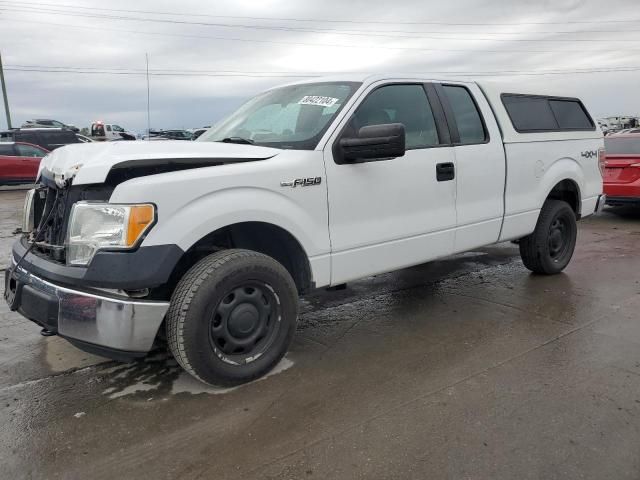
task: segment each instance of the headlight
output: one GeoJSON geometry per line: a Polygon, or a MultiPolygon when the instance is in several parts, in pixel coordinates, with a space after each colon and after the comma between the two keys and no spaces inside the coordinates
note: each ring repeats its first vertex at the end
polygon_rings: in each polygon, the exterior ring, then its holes
{"type": "Polygon", "coordinates": [[[23,209],[22,233],[29,233],[33,231],[35,226],[34,209],[34,204],[33,200],[36,192],[35,189],[32,189],[27,192],[23,209]]]}
{"type": "Polygon", "coordinates": [[[79,265],[85,265],[89,263],[98,249],[128,249],[134,247],[152,225],[155,219],[155,208],[152,204],[131,205],[79,202],[72,207],[68,230],[66,255],[68,264],[79,265]]]}

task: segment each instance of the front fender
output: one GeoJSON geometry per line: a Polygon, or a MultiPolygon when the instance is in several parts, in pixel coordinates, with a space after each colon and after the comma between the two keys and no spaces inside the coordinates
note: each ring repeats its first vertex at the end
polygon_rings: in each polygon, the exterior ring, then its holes
{"type": "Polygon", "coordinates": [[[325,278],[328,283],[330,264],[330,246],[328,226],[327,193],[322,157],[316,152],[290,151],[263,162],[249,162],[200,168],[159,174],[133,179],[118,185],[109,200],[115,203],[151,202],[157,205],[158,220],[143,242],[143,246],[175,244],[185,251],[205,236],[223,227],[244,222],[260,222],[272,224],[289,232],[300,244],[308,256],[315,280],[320,286],[325,278]],[[286,186],[288,180],[308,177],[321,178],[319,183],[303,187],[286,186]]]}
{"type": "MultiPolygon", "coordinates": [[[[258,222],[269,223],[280,227],[292,234],[300,243],[309,256],[328,253],[329,249],[326,225],[324,229],[318,229],[318,218],[313,216],[290,198],[281,193],[255,187],[236,187],[212,192],[192,200],[185,204],[178,210],[173,211],[169,216],[159,218],[158,224],[145,240],[144,245],[163,244],[168,237],[184,250],[187,250],[199,240],[211,232],[232,224],[243,222],[258,222]]],[[[163,211],[159,207],[159,215],[163,211]]]]}

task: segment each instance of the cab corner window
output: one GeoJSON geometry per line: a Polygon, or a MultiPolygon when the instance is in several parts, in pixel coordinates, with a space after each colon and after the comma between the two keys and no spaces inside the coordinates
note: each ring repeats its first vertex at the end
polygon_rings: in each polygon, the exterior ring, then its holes
{"type": "Polygon", "coordinates": [[[456,122],[460,139],[458,144],[474,144],[483,143],[488,139],[481,115],[468,89],[462,86],[444,85],[443,89],[450,105],[456,122]]]}
{"type": "Polygon", "coordinates": [[[358,108],[348,124],[345,136],[356,136],[361,128],[366,126],[397,123],[403,124],[405,128],[407,150],[430,147],[440,143],[433,113],[422,85],[414,84],[398,84],[383,86],[371,92],[358,108]]]}

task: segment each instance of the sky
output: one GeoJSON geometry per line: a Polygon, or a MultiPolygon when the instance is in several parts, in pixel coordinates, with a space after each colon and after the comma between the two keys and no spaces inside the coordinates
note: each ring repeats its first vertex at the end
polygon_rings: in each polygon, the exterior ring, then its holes
{"type": "MultiPolygon", "coordinates": [[[[13,124],[18,126],[30,118],[52,118],[86,128],[95,119],[117,124],[137,133],[147,129],[147,94],[146,55],[149,61],[150,128],[194,128],[215,123],[250,97],[272,86],[310,77],[352,72],[429,74],[436,78],[497,78],[519,83],[551,85],[582,98],[594,116],[640,115],[640,2],[636,0],[509,0],[478,1],[474,0],[398,0],[394,2],[375,0],[225,0],[205,1],[124,0],[0,0],[0,46],[13,124]]],[[[6,127],[4,112],[0,104],[0,128],[6,127]]]]}

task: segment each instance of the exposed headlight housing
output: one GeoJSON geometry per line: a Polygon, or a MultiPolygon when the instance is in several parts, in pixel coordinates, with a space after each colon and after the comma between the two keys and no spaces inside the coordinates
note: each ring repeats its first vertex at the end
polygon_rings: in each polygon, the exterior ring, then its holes
{"type": "Polygon", "coordinates": [[[156,217],[155,206],[151,204],[128,205],[85,202],[78,202],[72,207],[68,229],[66,255],[68,265],[85,265],[89,263],[97,251],[101,249],[131,249],[138,245],[145,234],[153,225],[156,217]]]}
{"type": "Polygon", "coordinates": [[[29,233],[33,231],[35,227],[35,221],[34,202],[33,202],[36,191],[35,189],[31,189],[27,192],[23,209],[22,233],[29,233]]]}

